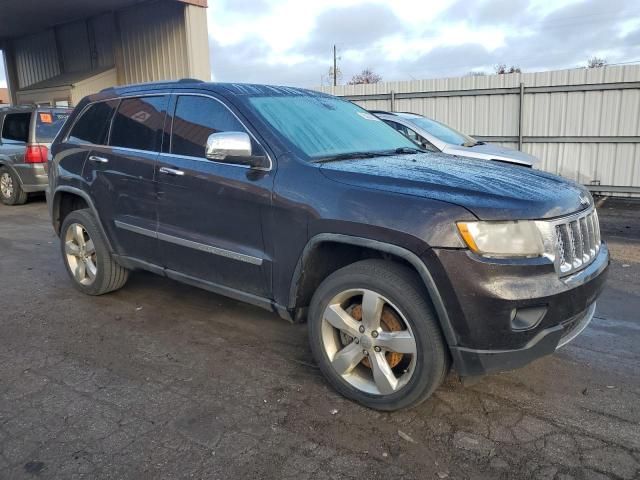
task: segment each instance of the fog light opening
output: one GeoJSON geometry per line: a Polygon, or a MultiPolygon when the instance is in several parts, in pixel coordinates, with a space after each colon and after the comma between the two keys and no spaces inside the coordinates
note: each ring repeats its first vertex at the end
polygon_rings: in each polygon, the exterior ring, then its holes
{"type": "Polygon", "coordinates": [[[515,331],[520,331],[529,330],[538,326],[546,314],[547,312],[547,305],[543,306],[538,306],[518,308],[514,308],[511,313],[511,328],[515,331]]]}

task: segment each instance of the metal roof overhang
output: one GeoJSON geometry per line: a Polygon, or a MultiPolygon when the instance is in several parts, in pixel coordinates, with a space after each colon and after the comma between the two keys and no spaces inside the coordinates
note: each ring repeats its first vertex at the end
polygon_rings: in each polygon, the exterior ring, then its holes
{"type": "MultiPolygon", "coordinates": [[[[46,29],[51,27],[111,11],[119,10],[126,7],[145,2],[145,0],[57,0],[53,1],[33,0],[3,0],[0,4],[0,39],[5,39],[18,37],[46,29]]],[[[203,7],[207,6],[207,0],[171,0],[203,7]]]]}

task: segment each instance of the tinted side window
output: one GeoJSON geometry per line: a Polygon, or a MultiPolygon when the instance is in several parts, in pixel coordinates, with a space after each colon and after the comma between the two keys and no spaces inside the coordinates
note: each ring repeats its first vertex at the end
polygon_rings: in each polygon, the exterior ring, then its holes
{"type": "Polygon", "coordinates": [[[219,102],[209,98],[197,96],[182,96],[178,97],[172,129],[171,152],[176,154],[197,157],[205,157],[205,151],[208,136],[212,133],[221,132],[245,132],[244,127],[228,109],[219,102]]]}
{"type": "Polygon", "coordinates": [[[79,143],[102,145],[106,144],[107,137],[112,116],[118,104],[119,100],[113,100],[109,101],[95,103],[88,107],[72,128],[68,140],[79,143]]]}
{"type": "Polygon", "coordinates": [[[27,143],[29,135],[29,127],[32,113],[28,112],[26,113],[11,113],[6,115],[3,125],[2,132],[2,141],[17,142],[27,143]]]}
{"type": "Polygon", "coordinates": [[[168,96],[153,96],[151,97],[140,97],[123,99],[119,106],[114,119],[110,137],[110,145],[135,149],[151,151],[160,151],[164,122],[168,100],[168,96]]]}

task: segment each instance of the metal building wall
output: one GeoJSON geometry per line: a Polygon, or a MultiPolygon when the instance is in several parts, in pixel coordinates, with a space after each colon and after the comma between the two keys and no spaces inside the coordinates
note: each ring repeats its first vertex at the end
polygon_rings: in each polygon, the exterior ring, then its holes
{"type": "Polygon", "coordinates": [[[372,85],[321,87],[323,91],[352,99],[367,109],[389,110],[392,96],[395,111],[410,111],[434,118],[472,135],[481,137],[517,149],[519,133],[523,136],[522,149],[541,158],[543,169],[588,184],[615,186],[630,192],[640,192],[640,65],[629,65],[590,69],[577,69],[546,72],[379,83],[372,85]],[[522,132],[519,131],[520,101],[520,83],[524,86],[522,113],[522,132]]]}
{"type": "Polygon", "coordinates": [[[15,100],[19,91],[38,83],[67,73],[86,72],[88,76],[115,67],[118,76],[113,85],[177,79],[189,77],[207,80],[211,79],[206,10],[206,1],[189,1],[151,0],[142,1],[123,9],[59,25],[37,33],[18,38],[3,39],[0,45],[4,52],[7,66],[7,78],[15,100]]]}
{"type": "Polygon", "coordinates": [[[62,59],[64,73],[90,71],[92,67],[87,21],[83,20],[66,24],[61,26],[56,29],[57,39],[62,59]]]}
{"type": "Polygon", "coordinates": [[[184,12],[185,5],[178,2],[154,2],[127,9],[117,14],[121,41],[121,56],[120,65],[116,57],[120,83],[135,83],[188,77],[189,73],[184,12]]]}
{"type": "Polygon", "coordinates": [[[94,93],[117,84],[117,73],[115,68],[111,68],[75,84],[71,92],[71,105],[77,105],[83,97],[94,93]]]}
{"type": "Polygon", "coordinates": [[[113,13],[108,13],[88,19],[89,31],[92,36],[93,47],[94,51],[92,55],[94,56],[93,63],[93,68],[102,68],[115,66],[114,51],[115,18],[113,13]]]}
{"type": "Polygon", "coordinates": [[[184,13],[187,44],[187,53],[188,53],[190,77],[207,81],[211,81],[211,72],[210,55],[208,39],[208,35],[207,16],[206,9],[193,5],[185,5],[184,13]]]}
{"type": "Polygon", "coordinates": [[[57,53],[55,36],[53,30],[47,30],[31,35],[15,39],[12,43],[17,73],[18,88],[22,88],[52,77],[61,73],[60,68],[60,64],[57,53]]]}

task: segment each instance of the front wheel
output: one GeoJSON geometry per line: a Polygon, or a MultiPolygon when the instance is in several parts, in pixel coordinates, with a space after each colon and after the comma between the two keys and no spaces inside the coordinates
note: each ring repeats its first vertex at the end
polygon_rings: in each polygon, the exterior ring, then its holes
{"type": "Polygon", "coordinates": [[[324,281],[313,296],[308,317],[311,348],[321,370],[331,384],[343,395],[370,408],[389,411],[416,405],[428,398],[441,383],[449,370],[449,356],[437,321],[420,278],[415,272],[405,266],[382,260],[365,260],[345,267],[335,272],[324,281]]]}

